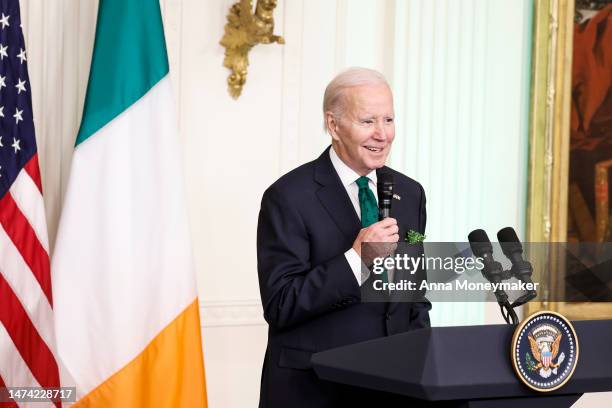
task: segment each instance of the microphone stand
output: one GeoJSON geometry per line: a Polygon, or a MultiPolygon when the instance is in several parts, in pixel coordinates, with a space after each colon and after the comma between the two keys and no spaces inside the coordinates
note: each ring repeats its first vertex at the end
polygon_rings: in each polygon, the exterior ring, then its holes
{"type": "MultiPolygon", "coordinates": [[[[519,323],[518,317],[514,309],[516,301],[511,304],[508,299],[508,296],[505,290],[499,289],[494,292],[497,302],[500,307],[500,311],[506,323],[509,324],[515,325],[519,323]]],[[[501,277],[502,278],[497,281],[501,282],[510,278],[505,278],[501,277]]],[[[502,276],[508,271],[503,271],[502,276]]],[[[491,281],[489,277],[486,278],[491,281]]]]}
{"type": "MultiPolygon", "coordinates": [[[[507,293],[503,290],[500,289],[494,292],[502,315],[507,324],[511,324],[515,325],[519,323],[518,317],[514,309],[527,303],[538,295],[535,291],[531,291],[519,297],[512,303],[509,302],[507,293]]],[[[513,270],[505,270],[500,274],[499,281],[503,281],[508,280],[514,276],[513,270]]]]}
{"type": "Polygon", "coordinates": [[[500,304],[500,310],[503,317],[507,324],[518,325],[519,321],[518,317],[514,309],[514,306],[507,301],[503,304],[500,304]]]}
{"type": "MultiPolygon", "coordinates": [[[[485,279],[492,283],[500,283],[515,277],[524,282],[531,282],[530,277],[533,271],[530,263],[523,260],[522,255],[522,248],[513,229],[509,227],[501,230],[498,234],[504,255],[510,259],[513,265],[510,270],[504,270],[501,264],[494,259],[492,245],[485,231],[481,229],[474,230],[467,236],[473,253],[476,257],[481,257],[484,265],[481,272],[485,279]]],[[[517,307],[526,303],[537,296],[535,290],[530,290],[525,294],[516,299],[513,303],[509,302],[507,293],[502,289],[498,289],[494,291],[501,313],[506,323],[515,325],[519,323],[518,317],[514,309],[517,307]]]]}

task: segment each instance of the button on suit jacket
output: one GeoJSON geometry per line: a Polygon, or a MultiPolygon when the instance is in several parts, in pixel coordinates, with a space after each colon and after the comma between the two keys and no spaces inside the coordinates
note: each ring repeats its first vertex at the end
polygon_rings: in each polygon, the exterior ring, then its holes
{"type": "MultiPolygon", "coordinates": [[[[354,400],[359,407],[372,392],[319,380],[311,367],[310,359],[313,353],[333,348],[429,326],[429,303],[362,303],[360,288],[344,254],[352,245],[361,227],[359,218],[330,160],[328,147],[318,159],[299,167],[283,176],[267,189],[262,198],[257,235],[258,277],[265,318],[269,325],[268,340],[261,381],[260,407],[326,407],[349,406],[354,400]]],[[[410,229],[424,233],[426,224],[425,193],[419,183],[389,168],[380,169],[394,176],[394,192],[402,198],[393,202],[390,215],[398,221],[400,241],[410,229]]]]}

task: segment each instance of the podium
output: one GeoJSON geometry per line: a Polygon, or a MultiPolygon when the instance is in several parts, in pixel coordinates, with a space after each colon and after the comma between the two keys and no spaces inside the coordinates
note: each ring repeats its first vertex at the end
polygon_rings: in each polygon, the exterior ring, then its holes
{"type": "Polygon", "coordinates": [[[579,360],[573,376],[566,385],[555,391],[542,393],[533,390],[524,385],[515,374],[510,357],[511,341],[515,327],[510,325],[495,325],[433,328],[421,329],[316,353],[312,358],[313,368],[320,379],[354,386],[403,395],[416,406],[411,398],[418,398],[424,405],[439,406],[492,408],[499,407],[570,407],[583,393],[612,391],[612,320],[572,321],[579,341],[579,360]]]}

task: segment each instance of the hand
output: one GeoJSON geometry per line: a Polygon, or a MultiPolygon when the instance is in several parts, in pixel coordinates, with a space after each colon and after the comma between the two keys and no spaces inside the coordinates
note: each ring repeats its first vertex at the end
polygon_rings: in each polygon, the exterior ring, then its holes
{"type": "Polygon", "coordinates": [[[393,218],[387,218],[385,219],[360,230],[360,231],[354,242],[352,247],[362,259],[366,265],[370,265],[375,257],[386,257],[393,253],[397,247],[397,243],[399,240],[399,228],[397,224],[397,220],[393,218]],[[366,246],[368,252],[362,255],[362,243],[387,243],[388,245],[379,244],[366,246]]]}

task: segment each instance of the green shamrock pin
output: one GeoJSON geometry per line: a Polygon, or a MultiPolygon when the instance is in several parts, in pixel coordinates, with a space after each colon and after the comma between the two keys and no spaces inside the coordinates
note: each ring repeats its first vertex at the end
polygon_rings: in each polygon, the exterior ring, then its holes
{"type": "Polygon", "coordinates": [[[410,244],[416,244],[425,240],[426,236],[422,234],[417,231],[411,230],[410,230],[406,233],[405,240],[405,241],[409,243],[410,244]]]}

